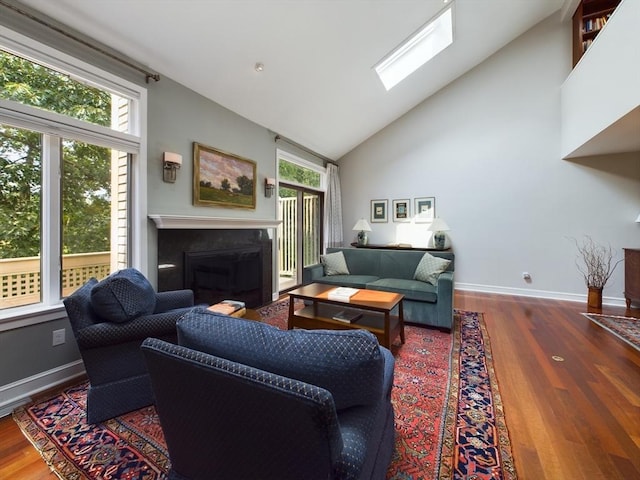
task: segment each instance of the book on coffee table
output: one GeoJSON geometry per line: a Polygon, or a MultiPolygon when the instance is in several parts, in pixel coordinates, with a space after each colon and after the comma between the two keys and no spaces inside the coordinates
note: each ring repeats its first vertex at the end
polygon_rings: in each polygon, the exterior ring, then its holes
{"type": "Polygon", "coordinates": [[[236,317],[240,317],[246,313],[246,307],[244,302],[236,300],[224,300],[216,304],[212,305],[207,308],[208,310],[213,312],[232,316],[236,317]]]}
{"type": "Polygon", "coordinates": [[[359,289],[355,288],[347,287],[338,287],[328,292],[327,298],[330,300],[345,302],[349,302],[351,297],[357,293],[358,293],[359,289]]]}
{"type": "Polygon", "coordinates": [[[362,313],[349,311],[344,311],[344,310],[335,314],[332,318],[339,321],[347,323],[351,323],[357,320],[362,317],[362,313]]]}

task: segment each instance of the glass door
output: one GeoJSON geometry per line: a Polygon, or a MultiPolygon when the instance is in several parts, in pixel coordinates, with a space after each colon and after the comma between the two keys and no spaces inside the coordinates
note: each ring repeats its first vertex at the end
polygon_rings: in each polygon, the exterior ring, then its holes
{"type": "Polygon", "coordinates": [[[322,233],[322,194],[299,187],[280,184],[279,189],[279,217],[282,221],[278,228],[279,288],[281,292],[294,288],[302,283],[302,269],[307,266],[318,263],[320,258],[322,233]]]}

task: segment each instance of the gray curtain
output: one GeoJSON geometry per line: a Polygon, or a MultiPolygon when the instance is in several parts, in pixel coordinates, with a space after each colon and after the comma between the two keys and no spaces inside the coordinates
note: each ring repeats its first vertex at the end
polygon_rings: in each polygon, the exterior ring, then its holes
{"type": "Polygon", "coordinates": [[[339,173],[339,166],[329,163],[327,166],[327,180],[328,184],[325,199],[324,238],[324,252],[329,247],[339,247],[343,246],[343,234],[341,196],[339,173]]]}

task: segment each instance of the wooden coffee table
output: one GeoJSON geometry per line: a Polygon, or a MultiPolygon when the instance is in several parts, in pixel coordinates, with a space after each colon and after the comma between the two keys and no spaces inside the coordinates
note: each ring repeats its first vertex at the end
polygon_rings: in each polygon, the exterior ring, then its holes
{"type": "Polygon", "coordinates": [[[365,329],[376,335],[380,344],[388,348],[393,340],[399,335],[402,343],[405,343],[404,324],[402,301],[404,295],[395,293],[373,290],[361,289],[346,302],[332,300],[328,300],[328,292],[338,287],[333,285],[313,283],[289,292],[289,306],[288,329],[298,328],[311,329],[365,329]],[[332,319],[332,317],[342,310],[363,314],[360,318],[350,323],[332,319]],[[300,299],[310,304],[299,310],[294,309],[295,299],[300,299]],[[392,315],[391,311],[398,306],[398,315],[392,315]]]}

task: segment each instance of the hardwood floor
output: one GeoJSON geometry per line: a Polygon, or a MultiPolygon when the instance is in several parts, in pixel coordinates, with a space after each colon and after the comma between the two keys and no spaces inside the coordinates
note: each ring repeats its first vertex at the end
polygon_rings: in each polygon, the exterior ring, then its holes
{"type": "MultiPolygon", "coordinates": [[[[496,372],[502,397],[518,475],[522,479],[607,479],[640,479],[640,353],[579,313],[586,311],[586,305],[580,303],[462,292],[456,292],[455,308],[483,312],[490,338],[496,372]],[[561,357],[563,361],[555,361],[554,356],[561,357]]],[[[602,313],[625,315],[625,308],[605,307],[602,313]]],[[[640,318],[640,309],[626,312],[640,318]]]]}
{"type": "MultiPolygon", "coordinates": [[[[460,309],[484,312],[519,479],[543,480],[586,479],[621,480],[640,479],[640,353],[581,315],[587,306],[579,303],[456,291],[455,306],[460,309]],[[557,355],[562,361],[553,360],[557,355]]],[[[11,417],[0,418],[0,479],[23,479],[34,480],[55,478],[39,455],[21,433],[11,417]]],[[[602,313],[625,315],[624,308],[605,307],[602,313]]],[[[640,318],[640,308],[625,313],[640,318]]]]}

